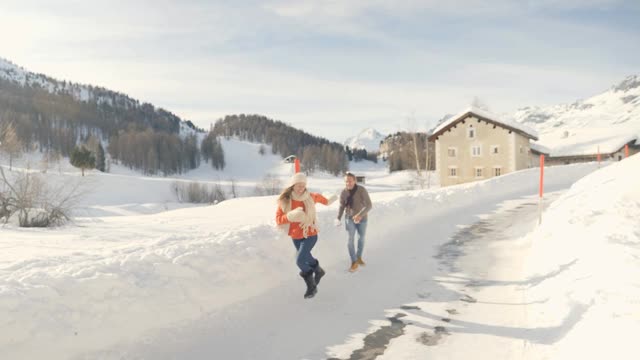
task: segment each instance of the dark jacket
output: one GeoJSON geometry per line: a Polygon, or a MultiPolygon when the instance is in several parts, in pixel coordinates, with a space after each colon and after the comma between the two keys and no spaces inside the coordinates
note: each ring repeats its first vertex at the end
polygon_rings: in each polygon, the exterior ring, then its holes
{"type": "Polygon", "coordinates": [[[372,203],[367,190],[362,186],[356,184],[356,190],[351,201],[350,200],[351,206],[348,206],[347,202],[350,194],[349,190],[345,188],[342,192],[340,196],[340,206],[339,210],[338,219],[341,219],[343,214],[346,208],[346,216],[352,217],[359,214],[363,219],[366,219],[368,213],[372,207],[372,203]]]}

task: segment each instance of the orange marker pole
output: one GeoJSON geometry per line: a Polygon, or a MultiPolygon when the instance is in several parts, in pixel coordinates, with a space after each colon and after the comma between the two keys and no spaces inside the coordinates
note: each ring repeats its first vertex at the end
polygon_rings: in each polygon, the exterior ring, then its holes
{"type": "Polygon", "coordinates": [[[295,169],[295,173],[299,173],[300,171],[300,163],[299,159],[296,158],[294,161],[295,169]]]}
{"type": "Polygon", "coordinates": [[[626,159],[629,155],[629,147],[627,143],[625,146],[625,157],[626,159]]]}
{"type": "Polygon", "coordinates": [[[544,156],[542,153],[540,156],[540,171],[539,192],[539,204],[538,208],[539,212],[539,224],[541,224],[542,218],[542,201],[543,197],[544,181],[544,156]]]}

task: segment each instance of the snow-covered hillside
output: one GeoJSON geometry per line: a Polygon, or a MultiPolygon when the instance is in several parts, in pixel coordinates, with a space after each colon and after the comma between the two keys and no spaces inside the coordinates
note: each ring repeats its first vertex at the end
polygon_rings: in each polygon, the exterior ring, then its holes
{"type": "MultiPolygon", "coordinates": [[[[138,100],[132,98],[124,94],[98,87],[53,79],[47,75],[31,72],[7,60],[0,57],[0,79],[7,80],[23,86],[39,87],[51,93],[60,94],[66,94],[71,96],[78,101],[86,102],[90,101],[94,101],[99,104],[105,103],[113,107],[118,107],[124,109],[140,108],[142,105],[151,106],[148,104],[143,104],[138,100]]],[[[197,131],[191,122],[180,119],[180,130],[182,134],[190,134],[197,131]]],[[[164,116],[178,118],[166,111],[159,108],[154,108],[155,112],[164,116]]]]}
{"type": "Polygon", "coordinates": [[[352,149],[364,149],[368,152],[379,152],[380,142],[384,140],[386,136],[380,133],[372,128],[367,128],[362,131],[356,136],[347,139],[344,143],[344,145],[352,149]]]}
{"type": "MultiPolygon", "coordinates": [[[[106,102],[115,107],[114,99],[107,97],[101,97],[95,93],[93,88],[87,85],[83,85],[65,81],[58,81],[43,74],[39,74],[31,72],[5,59],[0,58],[0,78],[15,82],[24,86],[38,86],[52,93],[64,93],[73,96],[76,100],[83,101],[87,101],[94,99],[99,102],[106,102]]],[[[129,107],[134,107],[139,105],[137,101],[121,95],[117,100],[118,106],[129,107]]]]}
{"type": "Polygon", "coordinates": [[[617,151],[626,143],[634,139],[640,138],[640,78],[636,76],[630,76],[604,93],[569,104],[559,105],[546,108],[530,107],[521,109],[514,114],[515,120],[535,128],[540,135],[539,143],[551,149],[551,156],[560,156],[590,154],[596,154],[599,146],[601,153],[611,153],[617,151]]]}

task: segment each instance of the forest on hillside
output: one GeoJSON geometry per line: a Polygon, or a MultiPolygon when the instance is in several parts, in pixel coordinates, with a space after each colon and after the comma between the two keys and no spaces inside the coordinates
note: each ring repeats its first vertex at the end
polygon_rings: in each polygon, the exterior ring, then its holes
{"type": "MultiPolygon", "coordinates": [[[[85,145],[97,141],[102,144],[108,144],[108,152],[112,160],[148,174],[162,173],[167,174],[179,173],[197,167],[200,158],[194,136],[180,136],[181,119],[172,113],[147,103],[141,103],[124,95],[100,88],[87,87],[91,95],[87,101],[78,100],[69,93],[63,90],[53,92],[40,86],[23,85],[4,79],[0,79],[0,122],[11,127],[19,142],[21,151],[36,151],[57,156],[69,156],[77,145],[85,145]]],[[[69,87],[66,83],[48,79],[61,89],[65,89],[69,87]]],[[[192,123],[188,122],[186,126],[196,130],[192,123]]]]}
{"type": "Polygon", "coordinates": [[[347,170],[347,156],[342,145],[304,132],[280,121],[276,121],[260,115],[229,115],[217,121],[209,133],[199,136],[197,132],[205,132],[195,127],[190,121],[184,121],[170,112],[147,103],[142,103],[123,94],[98,87],[79,85],[57,80],[38,74],[29,74],[41,80],[24,84],[14,81],[0,78],[0,121],[6,130],[7,144],[12,146],[10,153],[17,156],[21,152],[39,151],[49,158],[70,157],[77,147],[87,147],[97,159],[107,154],[107,164],[99,169],[108,171],[110,163],[118,163],[150,175],[156,174],[167,175],[181,173],[198,167],[203,160],[217,169],[223,169],[226,163],[219,137],[233,137],[253,142],[260,142],[271,145],[273,153],[284,157],[295,155],[300,158],[304,171],[311,172],[318,170],[326,171],[338,175],[347,170]]]}
{"type": "Polygon", "coordinates": [[[337,175],[344,173],[348,167],[347,157],[343,145],[307,133],[280,121],[276,121],[260,115],[230,115],[217,121],[212,131],[215,136],[234,137],[253,142],[260,142],[271,145],[273,154],[280,154],[283,158],[295,154],[301,161],[302,169],[307,172],[312,172],[316,170],[322,170],[337,175]]]}

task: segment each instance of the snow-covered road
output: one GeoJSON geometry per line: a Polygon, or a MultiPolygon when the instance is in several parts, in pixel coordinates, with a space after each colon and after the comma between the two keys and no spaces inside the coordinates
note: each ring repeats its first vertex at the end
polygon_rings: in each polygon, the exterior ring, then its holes
{"type": "MultiPolygon", "coordinates": [[[[445,269],[432,279],[429,296],[387,311],[389,317],[396,316],[402,323],[404,332],[389,340],[380,359],[468,359],[471,351],[481,353],[484,359],[522,359],[530,343],[551,342],[570,330],[570,326],[562,326],[555,328],[529,328],[526,290],[536,282],[540,282],[544,278],[528,278],[524,268],[531,244],[532,239],[524,236],[537,226],[538,203],[536,197],[525,197],[502,203],[497,211],[484,217],[479,221],[457,232],[449,243],[442,246],[439,258],[445,269]]],[[[558,197],[559,193],[547,195],[545,206],[558,197]]],[[[350,347],[345,345],[342,352],[350,347]]],[[[566,321],[576,321],[575,317],[566,321]]]]}

